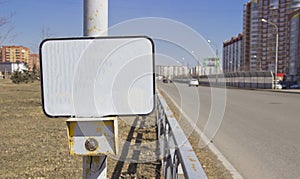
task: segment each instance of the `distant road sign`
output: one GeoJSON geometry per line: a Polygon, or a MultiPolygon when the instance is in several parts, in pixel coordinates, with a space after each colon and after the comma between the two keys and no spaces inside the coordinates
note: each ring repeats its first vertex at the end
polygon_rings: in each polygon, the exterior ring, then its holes
{"type": "Polygon", "coordinates": [[[154,95],[155,91],[154,80],[154,43],[150,38],[142,36],[136,36],[134,37],[96,37],[74,38],[48,39],[44,40],[40,46],[40,56],[42,80],[42,90],[43,108],[46,115],[53,117],[73,116],[80,117],[93,117],[123,115],[145,115],[151,113],[154,108],[154,95]]]}

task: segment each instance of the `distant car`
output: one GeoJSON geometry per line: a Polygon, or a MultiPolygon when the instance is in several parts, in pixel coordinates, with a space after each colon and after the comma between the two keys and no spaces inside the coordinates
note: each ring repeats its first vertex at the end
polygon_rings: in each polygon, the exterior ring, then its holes
{"type": "Polygon", "coordinates": [[[199,85],[199,81],[196,79],[190,79],[188,85],[190,86],[194,86],[198,87],[199,85]]]}
{"type": "Polygon", "coordinates": [[[282,89],[286,89],[289,88],[290,84],[289,86],[289,82],[285,81],[282,81],[279,83],[282,87],[282,89]]]}
{"type": "Polygon", "coordinates": [[[293,82],[289,87],[292,89],[299,89],[300,87],[299,83],[297,82],[293,82]]]}
{"type": "Polygon", "coordinates": [[[172,79],[173,78],[169,76],[168,78],[168,82],[171,83],[173,83],[172,79]]]}
{"type": "Polygon", "coordinates": [[[164,83],[168,83],[168,79],[167,78],[163,78],[162,82],[164,83]]]}
{"type": "Polygon", "coordinates": [[[280,84],[276,84],[276,89],[282,89],[282,85],[280,84]]]}
{"type": "Polygon", "coordinates": [[[277,80],[275,89],[282,89],[283,88],[279,81],[278,82],[277,80]]]}

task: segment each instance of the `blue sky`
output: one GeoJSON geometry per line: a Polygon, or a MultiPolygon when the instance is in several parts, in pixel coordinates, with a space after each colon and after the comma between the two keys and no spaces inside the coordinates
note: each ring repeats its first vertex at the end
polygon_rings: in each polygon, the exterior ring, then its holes
{"type": "MultiPolygon", "coordinates": [[[[201,34],[204,38],[209,39],[218,47],[219,51],[222,50],[222,42],[242,32],[243,6],[248,0],[187,0],[189,1],[180,0],[109,0],[109,27],[123,21],[135,18],[148,17],[160,17],[169,18],[183,23],[189,26],[201,34]]],[[[65,37],[82,36],[83,28],[83,0],[0,0],[0,17],[7,16],[14,13],[11,24],[14,28],[13,34],[17,36],[10,42],[8,42],[4,45],[21,45],[29,47],[34,51],[41,40],[42,33],[42,29],[48,29],[56,37],[65,37]]]]}

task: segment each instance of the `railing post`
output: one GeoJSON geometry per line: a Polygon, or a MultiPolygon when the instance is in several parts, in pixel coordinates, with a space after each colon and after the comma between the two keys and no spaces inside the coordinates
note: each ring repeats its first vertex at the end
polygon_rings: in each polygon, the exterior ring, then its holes
{"type": "Polygon", "coordinates": [[[177,177],[177,165],[178,161],[176,153],[176,150],[173,155],[174,155],[173,160],[173,179],[176,179],[177,177]]]}

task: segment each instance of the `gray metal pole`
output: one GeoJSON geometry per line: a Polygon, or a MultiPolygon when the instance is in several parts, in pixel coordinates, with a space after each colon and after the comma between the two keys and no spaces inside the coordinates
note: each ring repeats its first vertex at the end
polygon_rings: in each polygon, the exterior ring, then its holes
{"type": "Polygon", "coordinates": [[[107,35],[108,23],[108,0],[84,0],[84,36],[105,36],[107,35]]]}
{"type": "MultiPolygon", "coordinates": [[[[84,36],[105,36],[109,33],[107,33],[108,27],[108,0],[83,0],[84,4],[84,26],[83,33],[84,31],[84,36]]],[[[107,178],[107,156],[84,156],[83,159],[83,177],[84,179],[107,178]]]]}
{"type": "Polygon", "coordinates": [[[275,63],[275,90],[277,88],[276,83],[277,85],[277,80],[278,66],[278,45],[279,35],[278,28],[276,24],[274,24],[274,25],[276,29],[276,48],[275,63]]]}
{"type": "Polygon", "coordinates": [[[273,25],[276,31],[276,45],[275,49],[276,47],[275,52],[275,71],[274,84],[273,82],[274,86],[274,89],[278,88],[276,87],[277,81],[277,72],[278,68],[277,70],[278,66],[278,45],[279,33],[278,29],[279,30],[277,25],[276,24],[265,19],[261,19],[261,21],[269,24],[273,25]]]}

